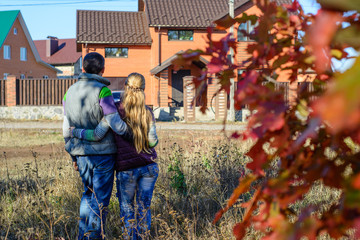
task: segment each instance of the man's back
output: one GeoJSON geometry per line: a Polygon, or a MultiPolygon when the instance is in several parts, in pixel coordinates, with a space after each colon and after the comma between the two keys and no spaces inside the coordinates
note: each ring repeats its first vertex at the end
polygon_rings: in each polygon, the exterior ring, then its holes
{"type": "MultiPolygon", "coordinates": [[[[79,128],[83,128],[94,129],[100,122],[104,115],[99,102],[99,96],[101,91],[106,85],[104,84],[106,79],[94,74],[81,74],[78,82],[72,85],[69,89],[64,98],[65,113],[70,125],[79,128]]],[[[73,155],[100,155],[116,153],[116,147],[114,143],[113,133],[110,130],[105,137],[105,138],[97,142],[93,142],[85,141],[80,139],[74,138],[67,142],[65,147],[68,152],[73,155]]]]}
{"type": "Polygon", "coordinates": [[[95,80],[90,79],[88,80],[84,80],[80,77],[79,81],[70,87],[66,95],[65,111],[71,126],[77,127],[79,126],[87,128],[95,128],[98,123],[99,123],[103,116],[102,112],[99,105],[99,95],[101,90],[105,85],[95,80]]]}

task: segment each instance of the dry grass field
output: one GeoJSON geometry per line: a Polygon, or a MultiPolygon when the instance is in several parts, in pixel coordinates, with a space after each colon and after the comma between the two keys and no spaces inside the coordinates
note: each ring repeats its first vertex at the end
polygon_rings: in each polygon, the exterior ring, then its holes
{"type": "MultiPolygon", "coordinates": [[[[218,226],[211,225],[214,214],[225,204],[237,182],[246,159],[243,155],[247,145],[228,141],[221,132],[203,131],[185,131],[181,130],[167,131],[158,131],[160,142],[157,147],[160,174],[155,189],[152,205],[153,216],[151,238],[156,239],[231,239],[232,226],[234,222],[241,220],[241,209],[235,209],[229,212],[218,226]]],[[[78,210],[82,189],[81,181],[77,172],[73,170],[70,158],[64,150],[61,132],[57,130],[30,130],[0,129],[0,239],[76,239],[78,210]]],[[[118,202],[114,191],[109,208],[110,212],[107,223],[106,234],[108,239],[122,239],[118,202]]]]}
{"type": "MultiPolygon", "coordinates": [[[[223,132],[211,131],[162,130],[158,132],[160,141],[157,148],[160,173],[155,189],[152,204],[152,230],[145,239],[232,239],[232,226],[241,219],[244,210],[237,206],[228,211],[216,226],[210,223],[216,212],[225,204],[233,189],[237,186],[239,177],[246,172],[244,166],[249,159],[243,155],[249,147],[250,143],[226,139],[223,132]]],[[[59,130],[28,130],[0,129],[0,239],[76,239],[78,210],[82,191],[82,186],[80,178],[77,172],[73,170],[70,158],[63,148],[63,139],[59,130]]],[[[123,239],[119,214],[119,205],[114,191],[109,207],[110,212],[107,219],[106,230],[107,239],[123,239]]],[[[320,186],[315,186],[316,190],[309,194],[305,200],[293,208],[299,209],[309,204],[320,204],[329,203],[338,197],[338,193],[320,186]]],[[[248,234],[248,239],[259,239],[260,235],[251,230],[248,234]]],[[[241,197],[240,201],[245,201],[251,197],[250,193],[241,197]]]]}

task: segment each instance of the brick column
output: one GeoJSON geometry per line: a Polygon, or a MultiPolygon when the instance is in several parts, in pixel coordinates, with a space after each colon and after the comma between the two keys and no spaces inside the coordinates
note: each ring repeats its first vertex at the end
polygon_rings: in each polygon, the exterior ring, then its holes
{"type": "Polygon", "coordinates": [[[227,93],[223,90],[220,92],[212,99],[213,95],[218,91],[220,87],[219,80],[217,79],[212,79],[212,83],[208,83],[208,90],[207,94],[208,104],[209,109],[211,106],[215,112],[215,120],[218,121],[222,121],[226,118],[227,112],[227,93]],[[212,105],[211,104],[211,100],[213,100],[212,105]]]}
{"type": "Polygon", "coordinates": [[[227,114],[227,94],[224,89],[221,91],[220,91],[216,97],[216,102],[215,119],[218,121],[222,121],[226,118],[227,114]]]}
{"type": "Polygon", "coordinates": [[[215,99],[216,97],[213,98],[214,94],[217,92],[220,87],[220,86],[217,79],[212,79],[211,84],[209,80],[208,81],[207,98],[207,107],[212,107],[215,112],[216,103],[215,99]],[[212,102],[210,101],[213,100],[212,102]]]}
{"type": "Polygon", "coordinates": [[[196,90],[195,87],[193,83],[193,77],[191,76],[187,76],[183,78],[183,93],[184,101],[183,99],[184,105],[184,118],[186,122],[192,121],[191,122],[195,121],[195,104],[193,107],[192,102],[196,94],[196,90]]]}
{"type": "Polygon", "coordinates": [[[296,100],[298,97],[298,81],[294,81],[293,83],[289,83],[289,104],[291,107],[295,106],[296,102],[296,100]]]}
{"type": "Polygon", "coordinates": [[[10,107],[11,106],[16,106],[16,76],[12,75],[10,75],[7,77],[6,84],[6,106],[10,107]]]}

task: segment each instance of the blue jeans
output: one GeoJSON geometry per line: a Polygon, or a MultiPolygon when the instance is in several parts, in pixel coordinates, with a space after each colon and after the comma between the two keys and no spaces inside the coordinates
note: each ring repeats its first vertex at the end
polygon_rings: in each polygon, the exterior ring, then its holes
{"type": "Polygon", "coordinates": [[[76,156],[79,172],[84,186],[84,190],[81,201],[80,206],[79,234],[78,239],[104,239],[104,229],[106,216],[113,186],[114,176],[114,167],[115,159],[114,155],[90,155],[88,156],[76,156]]]}
{"type": "Polygon", "coordinates": [[[120,217],[124,219],[124,227],[123,232],[126,239],[141,239],[141,236],[151,229],[151,217],[150,206],[154,188],[158,175],[159,170],[156,162],[152,164],[124,171],[120,171],[116,173],[116,178],[117,196],[119,200],[120,208],[120,217]],[[136,206],[134,206],[134,197],[136,193],[136,206]]]}

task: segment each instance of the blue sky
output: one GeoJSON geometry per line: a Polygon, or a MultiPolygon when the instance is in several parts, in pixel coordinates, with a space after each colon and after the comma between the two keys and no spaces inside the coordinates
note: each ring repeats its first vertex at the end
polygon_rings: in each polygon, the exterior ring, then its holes
{"type": "Polygon", "coordinates": [[[9,10],[20,10],[22,14],[33,40],[46,39],[47,36],[54,36],[60,38],[76,38],[76,10],[100,10],[123,11],[137,11],[137,0],[0,0],[0,11],[9,10]]]}
{"type": "MultiPolygon", "coordinates": [[[[33,40],[46,39],[47,36],[54,36],[60,38],[76,38],[76,9],[87,10],[101,10],[124,11],[137,11],[137,4],[138,0],[0,0],[0,11],[7,10],[20,10],[24,18],[33,40]]],[[[316,12],[317,9],[315,0],[300,0],[300,2],[304,7],[307,12],[316,12]]]]}

